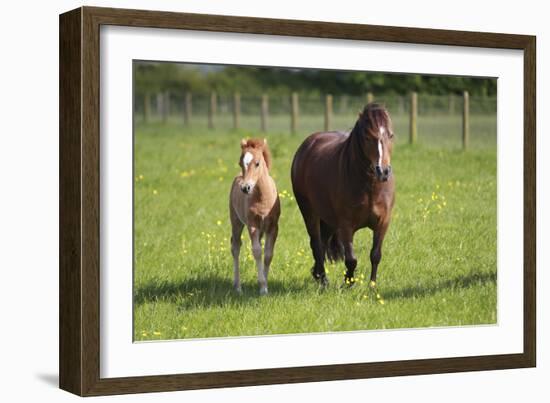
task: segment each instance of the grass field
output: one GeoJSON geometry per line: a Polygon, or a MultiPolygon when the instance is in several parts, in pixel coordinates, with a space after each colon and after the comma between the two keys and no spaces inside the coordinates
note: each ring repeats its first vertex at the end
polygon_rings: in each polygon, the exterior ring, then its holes
{"type": "MultiPolygon", "coordinates": [[[[393,220],[384,244],[382,261],[378,273],[378,299],[364,280],[351,289],[341,289],[344,267],[343,263],[327,266],[331,283],[327,290],[320,290],[310,275],[312,262],[307,235],[291,189],[289,170],[294,152],[307,133],[292,135],[280,131],[267,134],[274,159],[272,174],[281,193],[282,211],[280,230],[269,280],[270,295],[259,297],[254,264],[246,232],[241,252],[243,295],[239,296],[232,291],[232,260],[229,245],[228,195],[232,178],[238,173],[239,141],[244,136],[257,136],[257,132],[224,130],[209,131],[199,125],[185,130],[176,120],[167,124],[137,124],[135,133],[134,252],[134,335],[135,341],[273,334],[485,324],[495,323],[497,314],[496,271],[496,149],[494,117],[480,117],[472,136],[480,133],[471,150],[464,152],[459,149],[461,138],[448,140],[448,133],[460,133],[451,117],[438,117],[419,122],[419,137],[425,144],[411,146],[406,143],[406,131],[396,122],[398,140],[392,158],[397,187],[393,220]],[[437,135],[445,139],[437,143],[437,135]]],[[[356,233],[355,247],[359,263],[357,274],[368,278],[371,270],[368,255],[373,234],[366,229],[356,233]]]]}

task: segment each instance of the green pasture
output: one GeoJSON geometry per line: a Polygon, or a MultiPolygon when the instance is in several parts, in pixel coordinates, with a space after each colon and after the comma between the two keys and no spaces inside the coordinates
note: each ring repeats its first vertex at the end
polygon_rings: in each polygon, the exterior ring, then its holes
{"type": "MultiPolygon", "coordinates": [[[[136,341],[151,340],[379,329],[475,325],[495,323],[497,315],[496,218],[496,118],[492,116],[472,116],[471,150],[460,150],[460,119],[448,116],[419,117],[419,145],[407,145],[406,117],[394,117],[397,141],[392,160],[397,189],[393,220],[386,238],[378,274],[378,296],[369,289],[367,279],[370,273],[369,251],[373,234],[367,229],[357,232],[354,244],[359,263],[357,275],[361,280],[353,289],[341,288],[344,268],[343,262],[327,265],[330,287],[321,290],[309,275],[312,264],[308,238],[292,192],[289,174],[291,161],[298,144],[322,121],[322,117],[302,118],[300,134],[290,135],[286,120],[271,119],[269,132],[263,135],[256,131],[223,129],[232,125],[219,119],[217,130],[209,130],[199,122],[186,129],[176,117],[166,122],[136,123],[135,136],[134,207],[134,337],[136,341]],[[238,172],[239,140],[246,136],[268,138],[274,160],[272,173],[281,195],[282,211],[279,234],[269,279],[269,296],[259,297],[254,264],[246,231],[241,252],[243,295],[236,295],[232,289],[233,268],[229,242],[228,194],[232,180],[238,172]]],[[[351,117],[336,123],[341,126],[354,121],[351,117]]]]}

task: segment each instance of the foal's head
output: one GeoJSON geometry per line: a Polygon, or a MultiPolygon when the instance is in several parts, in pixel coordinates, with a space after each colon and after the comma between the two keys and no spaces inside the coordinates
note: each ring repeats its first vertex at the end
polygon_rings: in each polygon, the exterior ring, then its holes
{"type": "Polygon", "coordinates": [[[243,180],[241,186],[242,191],[247,194],[251,194],[259,178],[268,173],[268,171],[271,167],[271,157],[266,139],[250,139],[246,140],[244,138],[241,142],[241,156],[239,160],[239,164],[242,170],[243,180]]]}
{"type": "Polygon", "coordinates": [[[391,155],[394,135],[390,116],[387,110],[384,106],[374,103],[369,103],[360,114],[357,122],[356,129],[359,129],[359,133],[361,137],[360,143],[363,150],[363,153],[370,162],[376,176],[379,181],[387,181],[392,174],[391,161],[391,155]]]}

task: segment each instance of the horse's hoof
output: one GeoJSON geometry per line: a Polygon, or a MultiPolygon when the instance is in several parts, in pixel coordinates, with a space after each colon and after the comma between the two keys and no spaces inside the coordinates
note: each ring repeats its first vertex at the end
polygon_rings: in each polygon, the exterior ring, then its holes
{"type": "Polygon", "coordinates": [[[312,269],[311,273],[315,281],[316,281],[323,287],[327,287],[329,284],[328,278],[327,278],[325,273],[320,274],[314,271],[316,270],[312,269]]]}
{"type": "Polygon", "coordinates": [[[238,287],[234,287],[234,290],[237,295],[242,295],[242,289],[239,285],[238,287]]]}
{"type": "Polygon", "coordinates": [[[268,294],[268,290],[267,287],[265,288],[260,288],[259,294],[261,295],[259,296],[266,296],[268,294]]]}
{"type": "Polygon", "coordinates": [[[355,286],[356,282],[355,278],[351,277],[344,277],[344,280],[342,284],[342,288],[351,288],[355,286]]]}
{"type": "Polygon", "coordinates": [[[329,284],[329,282],[328,278],[324,275],[320,276],[314,276],[314,278],[321,288],[327,288],[329,284]]]}

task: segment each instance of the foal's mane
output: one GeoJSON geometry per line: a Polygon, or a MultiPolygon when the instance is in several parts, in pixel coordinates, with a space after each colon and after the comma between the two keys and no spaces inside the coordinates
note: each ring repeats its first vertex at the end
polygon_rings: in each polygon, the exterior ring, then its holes
{"type": "Polygon", "coordinates": [[[258,150],[261,150],[265,162],[268,169],[271,169],[272,160],[270,151],[266,141],[263,139],[249,139],[245,141],[247,142],[242,144],[243,155],[245,150],[250,148],[258,150]]]}

